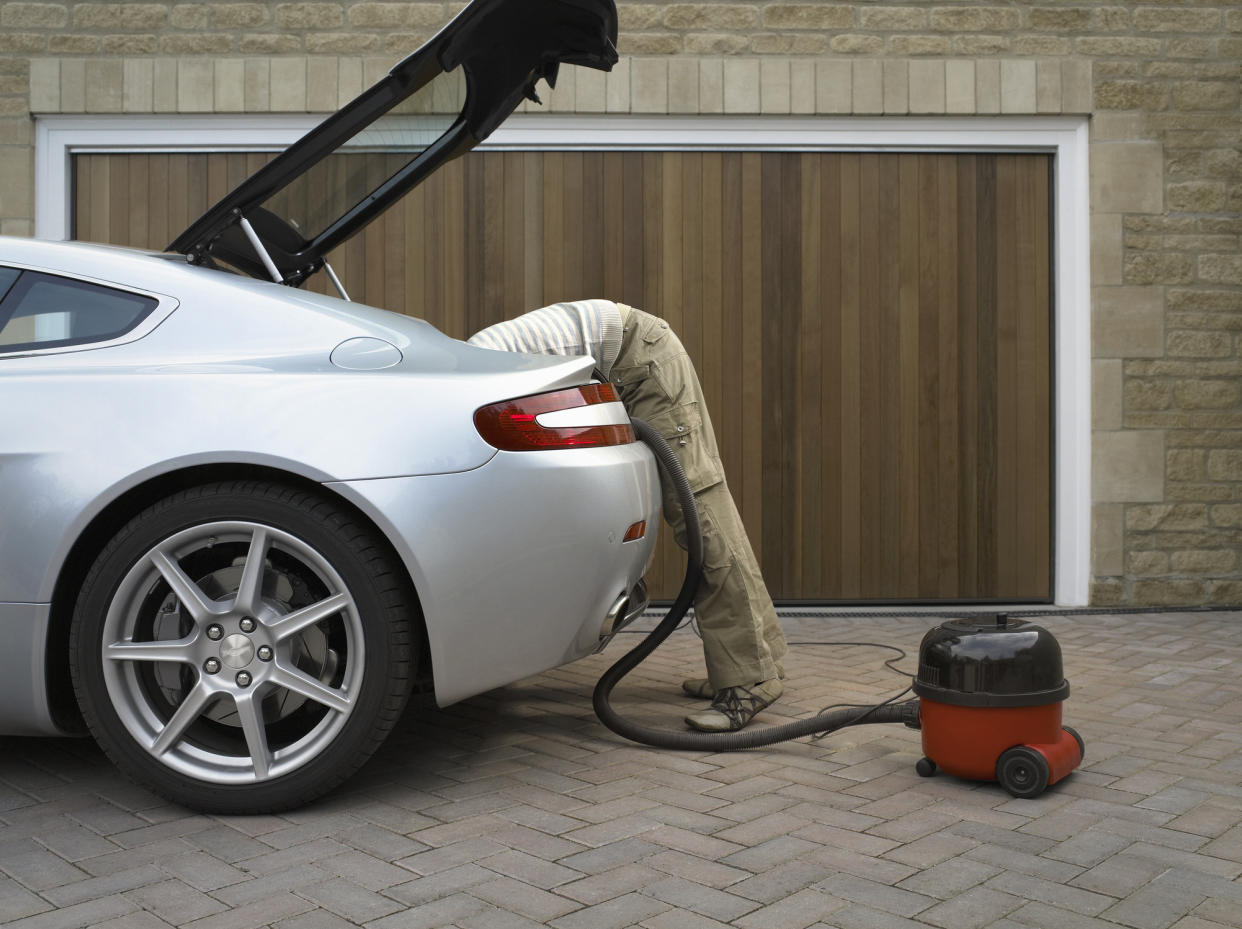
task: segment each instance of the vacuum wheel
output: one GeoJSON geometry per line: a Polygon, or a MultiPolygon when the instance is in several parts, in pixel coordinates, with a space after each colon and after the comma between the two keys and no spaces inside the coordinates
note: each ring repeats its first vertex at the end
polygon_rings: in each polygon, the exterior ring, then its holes
{"type": "Polygon", "coordinates": [[[1047,788],[1050,775],[1050,769],[1046,759],[1037,750],[1024,746],[1016,746],[1005,751],[996,762],[996,777],[1000,784],[1015,798],[1032,798],[1041,794],[1047,788]]]}
{"type": "Polygon", "coordinates": [[[936,763],[927,757],[923,757],[916,763],[915,768],[917,774],[921,777],[931,777],[936,773],[937,767],[936,763]]]}
{"type": "Polygon", "coordinates": [[[1071,735],[1077,743],[1080,750],[1080,765],[1085,759],[1085,745],[1084,741],[1078,732],[1073,727],[1065,726],[1062,728],[1071,735]]]}

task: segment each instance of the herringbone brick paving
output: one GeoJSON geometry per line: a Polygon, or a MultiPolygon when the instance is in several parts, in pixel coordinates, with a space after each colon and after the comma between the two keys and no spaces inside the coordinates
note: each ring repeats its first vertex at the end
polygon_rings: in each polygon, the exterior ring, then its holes
{"type": "MultiPolygon", "coordinates": [[[[1088,742],[1086,766],[1035,800],[1014,800],[996,786],[915,775],[920,736],[899,726],[874,726],[744,753],[718,754],[648,750],[614,737],[593,718],[589,694],[601,671],[637,638],[625,635],[605,653],[442,710],[413,706],[396,733],[361,774],[316,806],[278,816],[214,817],[172,807],[123,779],[89,741],[0,739],[0,924],[23,929],[155,929],[172,926],[200,929],[299,929],[455,927],[477,929],[644,927],[648,929],[805,929],[984,929],[1213,929],[1242,923],[1242,613],[1053,617],[1041,621],[1059,637],[1073,691],[1064,714],[1088,742]]],[[[787,695],[760,719],[777,724],[835,703],[882,700],[904,686],[875,648],[796,646],[787,660],[787,695]]],[[[680,728],[680,716],[697,703],[677,694],[680,678],[701,668],[698,641],[686,630],[678,632],[617,690],[617,704],[640,721],[680,728]]],[[[938,618],[784,618],[791,640],[878,641],[903,646],[911,670],[920,637],[938,618]]]]}

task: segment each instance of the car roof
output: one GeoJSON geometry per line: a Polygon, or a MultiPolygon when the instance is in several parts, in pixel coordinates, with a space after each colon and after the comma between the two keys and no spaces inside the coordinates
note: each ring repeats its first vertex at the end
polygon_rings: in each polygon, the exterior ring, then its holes
{"type": "Polygon", "coordinates": [[[380,80],[248,178],[191,224],[167,247],[197,264],[226,263],[251,276],[296,285],[323,266],[325,254],[360,230],[441,165],[481,143],[526,97],[538,101],[534,86],[541,77],[554,85],[560,63],[610,70],[616,62],[617,14],[614,0],[472,0],[447,26],[380,80]]]}

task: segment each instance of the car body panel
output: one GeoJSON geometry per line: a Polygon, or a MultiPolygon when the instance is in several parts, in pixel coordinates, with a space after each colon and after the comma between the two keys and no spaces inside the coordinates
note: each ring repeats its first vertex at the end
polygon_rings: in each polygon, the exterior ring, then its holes
{"type": "Polygon", "coordinates": [[[56,725],[50,708],[48,686],[44,672],[46,665],[49,604],[0,602],[0,639],[4,644],[0,654],[0,734],[22,736],[48,736],[69,734],[56,725]]]}
{"type": "Polygon", "coordinates": [[[618,596],[631,590],[641,579],[654,546],[660,510],[659,481],[646,446],[635,444],[619,447],[548,452],[501,452],[483,467],[467,473],[329,484],[382,524],[414,578],[426,616],[438,703],[444,705],[587,655],[599,647],[601,623],[618,596]],[[627,527],[645,519],[649,530],[635,542],[622,542],[627,527]]]}

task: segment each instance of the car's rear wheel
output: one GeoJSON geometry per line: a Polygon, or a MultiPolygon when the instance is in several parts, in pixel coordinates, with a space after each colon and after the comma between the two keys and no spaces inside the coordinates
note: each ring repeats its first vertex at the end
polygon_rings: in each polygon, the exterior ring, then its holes
{"type": "Polygon", "coordinates": [[[397,720],[410,690],[411,624],[418,612],[402,570],[383,543],[342,506],[324,497],[272,483],[230,482],[193,488],[160,501],[131,520],[101,552],[83,585],[72,626],[71,655],[74,686],[84,717],[99,743],[126,773],[180,804],[212,812],[274,811],[306,803],[346,779],[375,751],[397,720]]]}

